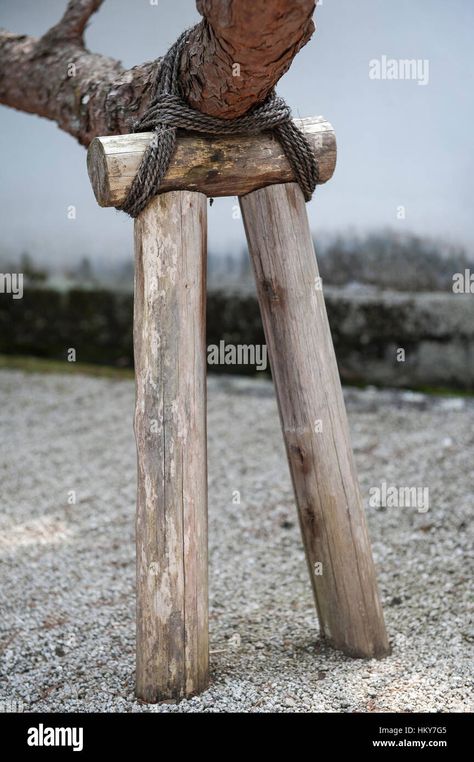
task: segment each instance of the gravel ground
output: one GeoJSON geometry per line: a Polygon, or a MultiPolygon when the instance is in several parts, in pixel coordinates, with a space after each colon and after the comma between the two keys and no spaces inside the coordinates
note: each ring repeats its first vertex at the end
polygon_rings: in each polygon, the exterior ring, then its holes
{"type": "Polygon", "coordinates": [[[474,635],[469,616],[469,513],[473,503],[474,401],[371,389],[346,391],[357,464],[366,504],[387,624],[393,648],[393,655],[380,661],[350,660],[320,642],[271,385],[267,382],[211,378],[209,384],[209,463],[211,686],[203,695],[177,704],[144,705],[134,699],[134,548],[135,454],[132,430],[133,383],[73,376],[44,376],[4,370],[0,375],[2,437],[0,547],[2,569],[0,649],[0,704],[26,711],[287,712],[470,711],[469,652],[474,635]],[[430,487],[430,510],[422,514],[414,508],[373,508],[369,504],[369,489],[384,480],[397,485],[430,487]],[[241,503],[232,502],[238,489],[241,503]]]}

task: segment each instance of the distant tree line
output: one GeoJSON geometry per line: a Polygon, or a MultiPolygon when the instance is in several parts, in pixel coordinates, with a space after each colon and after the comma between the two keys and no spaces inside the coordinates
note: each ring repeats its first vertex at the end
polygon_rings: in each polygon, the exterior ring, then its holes
{"type": "MultiPolygon", "coordinates": [[[[405,292],[451,291],[454,274],[470,268],[474,272],[474,256],[467,254],[464,247],[409,233],[400,234],[392,230],[370,232],[362,236],[346,233],[315,241],[320,273],[326,285],[343,286],[357,284],[405,292]]],[[[99,261],[93,264],[88,256],[83,256],[78,263],[60,269],[37,265],[29,253],[23,253],[16,263],[0,255],[0,272],[23,272],[26,286],[47,287],[63,291],[80,288],[92,289],[101,288],[130,293],[133,289],[133,259],[110,264],[99,261]]],[[[208,258],[208,285],[212,289],[230,286],[252,285],[253,280],[248,252],[244,249],[237,253],[210,252],[208,258]]]]}
{"type": "Polygon", "coordinates": [[[331,285],[342,286],[354,283],[360,283],[384,289],[413,292],[447,291],[452,289],[453,274],[470,267],[474,270],[474,257],[469,257],[462,246],[452,245],[412,234],[399,234],[392,231],[382,231],[368,234],[362,237],[342,235],[338,236],[319,248],[316,241],[320,273],[324,282],[331,285]]]}

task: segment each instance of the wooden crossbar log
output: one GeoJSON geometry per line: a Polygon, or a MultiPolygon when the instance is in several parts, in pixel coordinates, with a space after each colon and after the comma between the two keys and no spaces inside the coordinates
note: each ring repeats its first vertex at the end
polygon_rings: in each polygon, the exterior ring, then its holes
{"type": "MultiPolygon", "coordinates": [[[[160,188],[160,193],[172,190],[194,190],[205,194],[209,197],[240,196],[262,187],[276,183],[289,182],[295,179],[291,168],[279,142],[270,134],[256,136],[232,136],[220,137],[181,132],[178,139],[176,151],[160,188]]],[[[93,140],[88,151],[88,171],[96,199],[100,206],[121,206],[145,151],[154,133],[146,132],[126,135],[100,137],[93,140]]],[[[314,150],[318,163],[321,184],[329,180],[334,171],[336,162],[336,141],[333,127],[322,117],[294,119],[296,125],[303,129],[314,150]]]]}
{"type": "MultiPolygon", "coordinates": [[[[207,512],[205,390],[206,355],[205,340],[205,196],[239,195],[251,255],[305,549],[322,634],[332,645],[355,657],[381,657],[389,650],[359,486],[356,475],[342,391],[303,196],[280,145],[271,135],[223,137],[179,134],[176,152],[158,194],[135,220],[135,302],[134,325],[136,400],[135,428],[138,458],[137,550],[137,694],[147,702],[189,696],[204,689],[208,680],[207,588],[207,512]]],[[[103,206],[121,206],[152,134],[145,133],[94,139],[88,151],[88,170],[97,201],[103,206]]],[[[337,159],[333,127],[321,117],[296,120],[312,142],[322,184],[332,176],[337,159]]]]}

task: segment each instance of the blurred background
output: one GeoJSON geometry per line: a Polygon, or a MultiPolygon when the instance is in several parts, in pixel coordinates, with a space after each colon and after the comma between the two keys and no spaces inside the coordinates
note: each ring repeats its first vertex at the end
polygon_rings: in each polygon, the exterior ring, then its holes
{"type": "MultiPolygon", "coordinates": [[[[395,4],[369,0],[322,0],[315,13],[316,32],[277,87],[297,116],[322,114],[335,125],[339,149],[335,178],[318,190],[308,207],[342,379],[346,382],[471,391],[474,383],[474,314],[469,274],[474,273],[472,103],[473,62],[470,54],[474,9],[469,0],[400,0],[395,4]],[[386,63],[390,60],[415,60],[414,78],[387,79],[386,63]],[[380,64],[380,78],[373,78],[380,64]]],[[[26,292],[20,301],[2,293],[0,301],[0,351],[4,365],[16,357],[35,357],[65,363],[69,346],[76,348],[78,362],[125,369],[132,367],[132,305],[133,271],[132,222],[123,213],[97,207],[88,179],[85,150],[48,121],[0,107],[0,149],[3,155],[0,194],[0,272],[23,272],[26,292]]],[[[237,199],[217,199],[209,211],[209,271],[208,342],[260,343],[264,341],[237,199]]],[[[199,21],[193,0],[134,1],[132,17],[129,0],[108,0],[91,22],[86,38],[89,49],[120,59],[127,67],[162,55],[184,28],[199,21]]],[[[16,32],[41,35],[61,16],[67,0],[0,0],[0,25],[16,32]]],[[[255,374],[251,366],[214,366],[211,370],[255,374]]]]}

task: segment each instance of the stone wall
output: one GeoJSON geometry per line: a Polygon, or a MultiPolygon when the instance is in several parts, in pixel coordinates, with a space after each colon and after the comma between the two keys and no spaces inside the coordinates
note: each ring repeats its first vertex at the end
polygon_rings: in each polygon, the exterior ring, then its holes
{"type": "MultiPolygon", "coordinates": [[[[342,379],[347,383],[362,383],[401,387],[449,387],[470,391],[474,389],[474,295],[457,295],[450,293],[401,293],[363,289],[329,288],[325,289],[326,303],[342,379]],[[397,360],[402,357],[401,348],[405,353],[404,361],[397,360]]],[[[132,295],[100,291],[79,290],[62,293],[51,290],[26,288],[22,300],[15,300],[8,294],[0,294],[0,353],[29,355],[64,360],[70,347],[76,348],[77,361],[129,367],[133,364],[132,335],[132,295]]],[[[208,296],[208,344],[263,344],[264,338],[257,302],[253,290],[215,290],[208,296]]],[[[256,369],[249,366],[212,366],[213,371],[253,375],[256,369]]]]}

